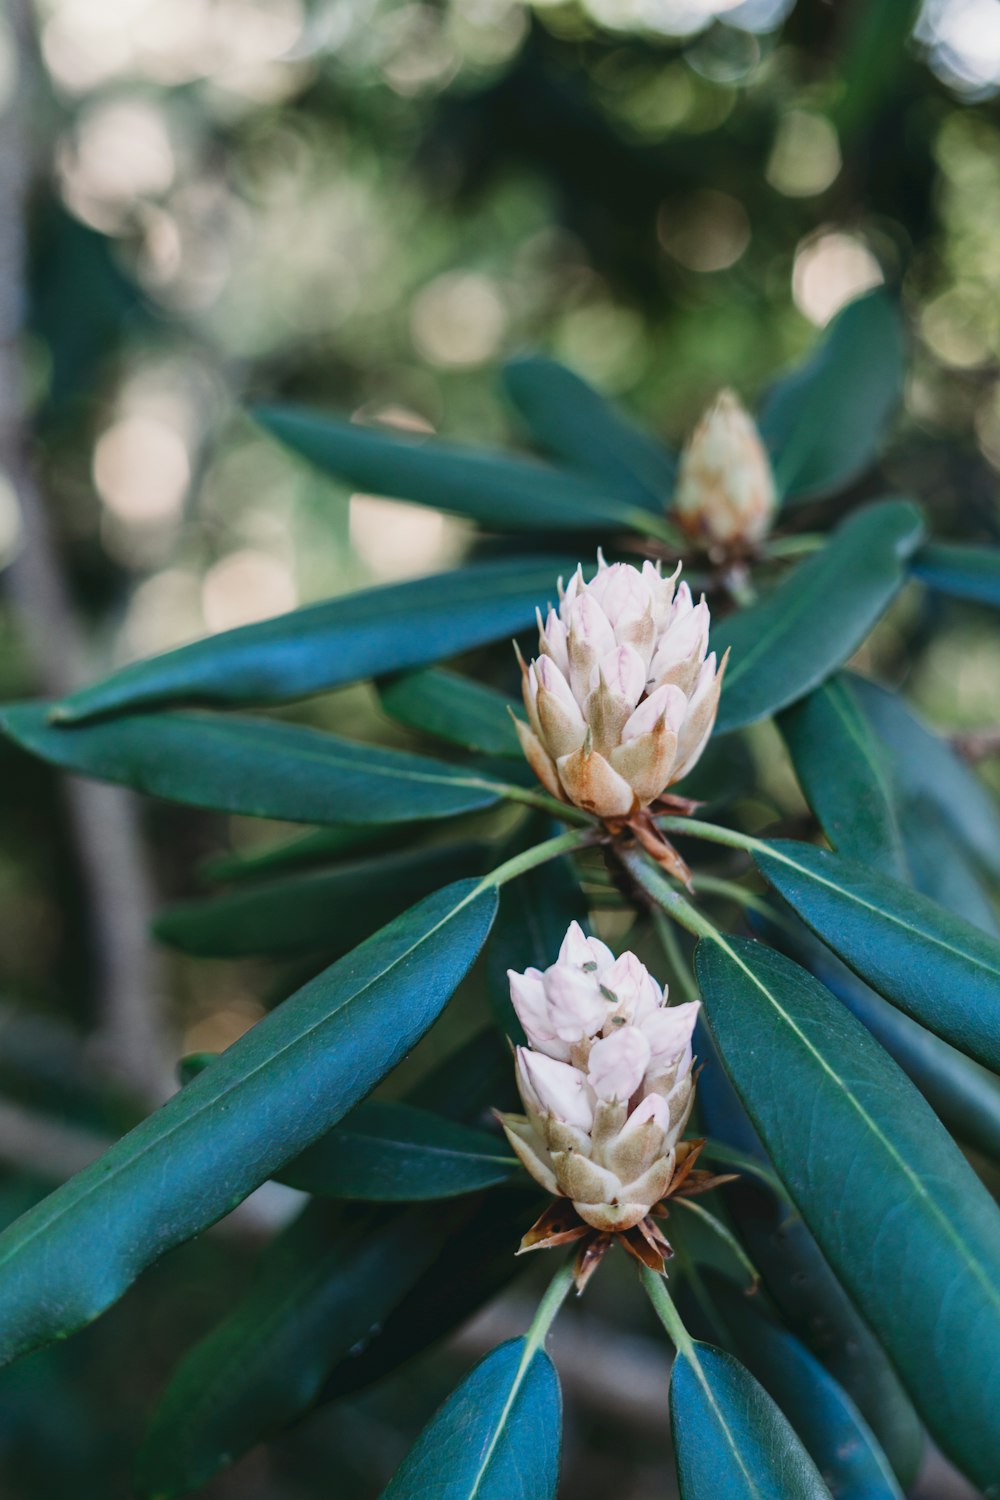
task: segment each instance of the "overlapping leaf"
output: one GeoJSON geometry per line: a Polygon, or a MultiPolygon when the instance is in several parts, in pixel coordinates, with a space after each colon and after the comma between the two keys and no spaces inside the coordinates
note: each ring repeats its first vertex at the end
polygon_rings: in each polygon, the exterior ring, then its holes
{"type": "Polygon", "coordinates": [[[142,1270],[169,1249],[214,1222],[330,1128],[386,1074],[432,1024],[483,943],[495,913],[496,892],[470,881],[459,883],[429,897],[324,972],[271,1013],[163,1107],[0,1236],[0,1360],[5,1361],[88,1323],[116,1300],[142,1270]]]}
{"type": "Polygon", "coordinates": [[[1000,606],[1000,550],[981,544],[966,545],[937,543],[922,547],[913,558],[911,568],[914,575],[931,588],[947,594],[993,606],[1000,606]]]}
{"type": "Polygon", "coordinates": [[[840,526],[824,549],[797,566],[769,597],[718,622],[712,633],[712,646],[720,654],[728,645],[733,650],[716,725],[719,733],[748,725],[794,703],[836,671],[861,643],[903,585],[906,560],[922,536],[922,520],[916,507],[905,500],[885,500],[853,514],[840,526]]]}
{"type": "Polygon", "coordinates": [[[68,722],[139,707],[175,703],[239,706],[275,704],[312,695],[355,680],[425,665],[497,639],[502,639],[534,623],[536,607],[555,597],[557,576],[571,573],[578,559],[535,556],[488,561],[436,576],[360,591],[209,637],[130,666],[69,696],[57,706],[57,717],[68,722]]]}
{"type": "Polygon", "coordinates": [[[381,705],[389,715],[412,728],[487,755],[508,756],[521,759],[522,753],[510,712],[519,703],[516,698],[457,674],[439,669],[429,669],[393,678],[378,685],[381,705]]]}
{"type": "Polygon", "coordinates": [[[937,1442],[984,1489],[1000,1483],[995,1417],[1000,1391],[1000,1212],[915,1089],[859,1023],[803,969],[757,943],[721,938],[700,943],[696,963],[711,1023],[728,1072],[785,1183],[828,1259],[891,1355],[937,1442]]]}

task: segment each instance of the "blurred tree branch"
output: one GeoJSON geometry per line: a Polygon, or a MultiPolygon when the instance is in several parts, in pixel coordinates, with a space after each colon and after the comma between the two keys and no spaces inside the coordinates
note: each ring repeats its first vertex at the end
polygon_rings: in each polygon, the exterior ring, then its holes
{"type": "MultiPolygon", "coordinates": [[[[45,99],[32,0],[8,0],[6,17],[15,41],[17,85],[0,124],[0,466],[17,497],[22,519],[23,547],[5,578],[43,692],[60,696],[84,678],[86,652],[32,460],[29,411],[24,374],[23,335],[27,304],[27,214],[33,187],[48,172],[48,133],[39,122],[45,99]]],[[[171,1091],[164,1048],[159,967],[147,936],[154,895],[133,799],[118,789],[85,782],[69,782],[65,794],[94,936],[100,1016],[92,1047],[95,1058],[147,1098],[157,1102],[171,1091]]]]}

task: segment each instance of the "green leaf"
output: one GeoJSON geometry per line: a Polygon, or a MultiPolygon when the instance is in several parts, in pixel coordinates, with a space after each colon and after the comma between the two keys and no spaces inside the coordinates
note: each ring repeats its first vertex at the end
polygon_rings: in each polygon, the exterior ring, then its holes
{"type": "Polygon", "coordinates": [[[362,491],[382,494],[466,516],[492,531],[586,531],[628,528],[643,531],[650,512],[629,497],[615,497],[607,488],[568,472],[509,454],[395,433],[291,407],[263,407],[252,412],[256,421],[286,446],[319,469],[362,491]]]}
{"type": "MultiPolygon", "coordinates": [[[[780,1201],[744,1177],[725,1189],[725,1204],[770,1297],[788,1325],[846,1391],[869,1424],[904,1488],[916,1481],[923,1450],[923,1427],[883,1350],[849,1298],[801,1217],[787,1209],[787,1192],[780,1201]]],[[[773,1174],[773,1167],[726,1074],[716,1048],[705,1027],[699,1026],[697,1053],[704,1063],[698,1083],[698,1109],[702,1127],[759,1160],[773,1174]]]]}
{"type": "Polygon", "coordinates": [[[815,1463],[834,1500],[903,1500],[903,1495],[885,1455],[860,1413],[838,1383],[794,1336],[763,1313],[758,1303],[735,1291],[722,1277],[713,1276],[711,1282],[713,1308],[734,1340],[735,1353],[783,1412],[815,1463]]]}
{"type": "Polygon", "coordinates": [[[331,1368],[361,1342],[424,1273],[458,1222],[437,1212],[347,1211],[315,1201],[265,1249],[249,1292],[179,1363],[158,1403],[137,1458],[136,1492],[144,1500],[164,1500],[196,1490],[258,1443],[278,1433],[314,1403],[331,1368]]]}
{"type": "Polygon", "coordinates": [[[920,1095],[867,1032],[820,984],[797,965],[757,943],[718,936],[701,942],[695,962],[714,1035],[733,1083],[800,1211],[833,1267],[892,1358],[937,1442],[959,1467],[984,1488],[1000,1482],[995,1416],[1000,1392],[1000,1212],[920,1095]]]}
{"type": "Polygon", "coordinates": [[[993,1070],[1000,1069],[1000,943],[975,926],[891,878],[802,842],[777,840],[755,846],[754,860],[766,879],[813,930],[868,983],[923,1025],[993,1070]]]}
{"type": "Polygon", "coordinates": [[[244,1035],[209,1068],[83,1172],[67,1182],[0,1236],[0,1361],[6,1362],[52,1339],[65,1336],[99,1316],[159,1256],[217,1220],[336,1123],[390,1071],[432,1024],[481,948],[496,910],[496,893],[469,880],[432,895],[318,976],[244,1035]]]}
{"type": "Polygon", "coordinates": [[[61,700],[54,712],[61,720],[75,721],[138,707],[175,703],[239,706],[273,704],[310,696],[364,678],[420,666],[516,633],[534,623],[536,609],[555,597],[558,576],[572,572],[577,561],[536,556],[488,561],[435,576],[361,591],[212,636],[130,666],[61,700]]]}
{"type": "Polygon", "coordinates": [[[250,882],[288,871],[319,864],[332,863],[352,854],[392,848],[413,837],[413,830],[407,827],[370,825],[321,828],[295,838],[270,842],[246,852],[225,853],[209,858],[198,870],[199,879],[205,883],[250,882]]]}
{"type": "Polygon", "coordinates": [[[790,705],[823,682],[856,650],[895,596],[904,581],[904,562],[921,538],[923,525],[919,510],[907,500],[884,500],[852,514],[840,525],[825,548],[798,565],[767,598],[718,622],[712,633],[711,645],[720,655],[728,645],[732,650],[716,728],[723,733],[750,724],[790,705]]]}
{"type": "Polygon", "coordinates": [[[504,1182],[517,1172],[518,1166],[501,1139],[400,1101],[368,1100],[357,1106],[343,1122],[283,1168],[278,1180],[318,1196],[377,1202],[415,1202],[456,1197],[504,1182]]]}
{"type": "Polygon", "coordinates": [[[505,784],[486,774],[402,751],[347,741],[327,733],[289,723],[231,715],[177,712],[130,715],[68,729],[51,725],[45,703],[25,703],[0,708],[0,729],[24,748],[55,765],[177,802],[252,816],[310,823],[380,824],[448,817],[495,804],[505,793],[505,784]]]}
{"type": "Polygon", "coordinates": [[[495,1348],[474,1368],[425,1428],[384,1491],[382,1500],[503,1500],[523,1495],[528,1500],[553,1500],[558,1477],[561,1424],[561,1403],[558,1379],[549,1357],[527,1338],[517,1338],[495,1348]]]}
{"type": "Polygon", "coordinates": [[[392,718],[422,732],[488,755],[508,756],[520,760],[523,756],[510,713],[515,701],[511,696],[454,673],[437,669],[429,669],[378,683],[381,706],[392,718]]]}
{"type": "Polygon", "coordinates": [[[894,781],[902,798],[909,803],[933,804],[983,868],[1000,879],[1000,820],[994,800],[977,777],[938,735],[929,730],[906,706],[897,695],[863,678],[851,677],[851,687],[855,697],[890,757],[894,781]]]}
{"type": "Polygon", "coordinates": [[[708,1344],[695,1341],[688,1351],[678,1351],[673,1367],[670,1389],[670,1412],[681,1500],[829,1500],[829,1494],[812,1462],[781,1411],[747,1370],[732,1356],[708,1344]]]}
{"type": "Polygon", "coordinates": [[[847,305],[826,328],[812,357],[773,386],[761,405],[760,428],[772,453],[778,490],[788,500],[803,501],[844,487],[870,467],[886,437],[901,400],[905,362],[903,326],[894,295],[879,289],[847,305]]]}
{"type": "Polygon", "coordinates": [[[611,404],[572,370],[553,360],[538,356],[527,356],[510,361],[504,368],[504,383],[509,396],[537,442],[555,456],[654,509],[662,512],[673,489],[677,461],[664,446],[622,417],[611,404]]]}
{"type": "Polygon", "coordinates": [[[894,791],[885,753],[854,697],[849,677],[839,674],[779,716],[778,725],[790,753],[798,780],[831,845],[840,853],[905,880],[907,871],[896,813],[894,791]]]}
{"type": "Polygon", "coordinates": [[[1000,550],[981,544],[968,545],[954,544],[930,544],[921,548],[912,559],[911,572],[930,588],[947,594],[993,606],[1000,606],[1000,550]]]}
{"type": "Polygon", "coordinates": [[[418,848],[338,865],[332,869],[297,873],[278,880],[258,882],[211,899],[174,905],[158,915],[152,931],[159,940],[188,953],[209,957],[280,956],[313,951],[337,957],[371,934],[412,903],[451,880],[483,872],[487,857],[487,845],[468,843],[418,848]]]}

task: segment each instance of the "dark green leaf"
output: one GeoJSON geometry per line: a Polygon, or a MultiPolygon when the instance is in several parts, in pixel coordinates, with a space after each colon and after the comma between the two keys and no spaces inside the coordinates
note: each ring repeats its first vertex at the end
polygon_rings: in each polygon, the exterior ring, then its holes
{"type": "Polygon", "coordinates": [[[313,1404],[331,1368],[365,1338],[426,1270],[456,1223],[437,1211],[385,1212],[345,1211],[314,1202],[265,1250],[249,1293],[180,1362],[159,1401],[137,1459],[137,1495],[162,1500],[198,1489],[257,1443],[277,1433],[313,1404]]]}
{"type": "Polygon", "coordinates": [[[931,544],[921,548],[912,559],[910,571],[930,588],[947,594],[993,606],[1000,606],[1000,550],[981,544],[931,544]]]}
{"type": "Polygon", "coordinates": [[[69,696],[56,707],[58,718],[75,721],[141,706],[178,703],[238,706],[272,704],[310,696],[353,681],[426,664],[510,635],[533,624],[536,609],[555,597],[558,576],[571,573],[577,561],[536,556],[488,561],[439,575],[362,591],[212,636],[128,667],[69,696]]]}
{"type": "Polygon", "coordinates": [[[794,1336],[762,1312],[758,1302],[752,1303],[721,1278],[712,1276],[712,1303],[733,1339],[737,1356],[784,1413],[817,1466],[834,1500],[904,1500],[888,1461],[865,1421],[838,1383],[794,1336]]]}
{"type": "Polygon", "coordinates": [[[381,682],[377,687],[382,707],[390,716],[414,729],[486,754],[522,758],[522,751],[509,713],[518,701],[513,697],[446,670],[429,669],[381,682]]]}
{"type": "Polygon", "coordinates": [[[292,874],[280,880],[258,882],[210,900],[177,904],[158,915],[153,931],[160,940],[186,952],[207,957],[275,956],[318,951],[331,957],[343,954],[422,896],[459,877],[482,873],[487,859],[487,846],[467,843],[414,849],[336,866],[332,869],[292,874]]]}
{"type": "Polygon", "coordinates": [[[579,531],[629,528],[642,530],[649,513],[631,497],[616,498],[607,488],[562,470],[504,453],[400,434],[294,408],[258,407],[252,415],[266,430],[313,465],[361,491],[382,494],[456,513],[495,531],[579,531]]]}
{"type": "Polygon", "coordinates": [[[895,880],[808,844],[780,840],[757,846],[753,856],[760,870],[811,929],[873,987],[935,1033],[994,1070],[1000,1069],[1000,943],[977,927],[895,880]]]}
{"type": "Polygon", "coordinates": [[[855,700],[849,678],[839,674],[780,715],[778,723],[806,797],[832,846],[846,856],[904,879],[907,874],[900,832],[896,819],[894,790],[884,751],[855,700]]]}
{"type": "Polygon", "coordinates": [[[547,1355],[524,1337],[500,1345],[482,1360],[426,1426],[383,1493],[383,1500],[513,1500],[521,1495],[527,1500],[553,1500],[557,1484],[561,1430],[561,1402],[557,1375],[547,1355]]]}
{"type": "Polygon", "coordinates": [[[36,1346],[70,1333],[99,1315],[157,1257],[223,1216],[252,1190],[328,1130],[390,1071],[432,1024],[480,949],[496,911],[496,891],[463,881],[429,897],[324,972],[263,1019],[204,1072],[85,1171],[70,1180],[0,1236],[0,1360],[6,1362],[36,1346]]]}
{"type": "Polygon", "coordinates": [[[700,943],[696,962],[704,1000],[727,1070],[792,1197],[834,1268],[893,1359],[939,1445],[969,1476],[984,1487],[1000,1483],[995,1417],[1000,1391],[1000,1212],[920,1095],[867,1032],[810,974],[761,944],[720,937],[700,943]]]}
{"type": "Polygon", "coordinates": [[[662,513],[673,489],[676,461],[666,448],[622,417],[608,401],[566,366],[538,355],[511,360],[504,369],[505,388],[536,441],[553,455],[636,498],[638,502],[662,513]]]}
{"type": "Polygon", "coordinates": [[[457,1197],[508,1180],[517,1170],[517,1163],[507,1150],[503,1140],[406,1103],[370,1099],[357,1106],[343,1122],[283,1168],[278,1179],[315,1195],[375,1202],[412,1202],[457,1197]]]}
{"type": "Polygon", "coordinates": [[[855,651],[904,583],[904,562],[922,536],[922,521],[917,507],[904,500],[885,500],[853,514],[839,527],[825,548],[798,565],[767,598],[718,622],[712,633],[712,647],[719,653],[731,645],[732,655],[722,696],[716,731],[725,732],[750,724],[788,706],[819,685],[855,651]]]}
{"type": "Polygon", "coordinates": [[[829,1500],[829,1494],[813,1464],[778,1407],[741,1364],[731,1356],[708,1344],[697,1342],[686,1352],[678,1351],[671,1378],[670,1411],[681,1500],[829,1500]]]}
{"type": "MultiPolygon", "coordinates": [[[[724,1190],[726,1206],[774,1304],[794,1332],[846,1390],[874,1433],[904,1487],[916,1480],[923,1452],[922,1426],[882,1348],[853,1305],[799,1214],[788,1211],[787,1198],[780,1201],[744,1176],[724,1190]]],[[[707,1029],[700,1026],[696,1052],[704,1064],[698,1080],[698,1109],[703,1128],[751,1155],[773,1173],[773,1167],[729,1080],[707,1029]]]]}
{"type": "Polygon", "coordinates": [[[321,828],[290,840],[270,841],[249,851],[215,856],[206,861],[198,871],[199,878],[206,883],[247,882],[312,865],[332,863],[351,854],[394,847],[414,835],[412,828],[374,825],[321,828]]]}
{"type": "Polygon", "coordinates": [[[855,300],[842,310],[825,331],[810,359],[777,383],[765,398],[760,415],[761,430],[772,453],[779,493],[790,500],[804,500],[844,487],[871,466],[890,428],[902,395],[905,353],[902,323],[896,298],[882,289],[855,300]]]}
{"type": "Polygon", "coordinates": [[[445,817],[492,805],[504,795],[504,784],[482,773],[404,752],[348,741],[320,731],[288,723],[230,715],[177,712],[129,715],[69,729],[51,725],[44,702],[12,705],[0,710],[0,728],[21,746],[55,765],[189,805],[295,822],[375,824],[445,817]]]}
{"type": "Polygon", "coordinates": [[[923,894],[996,938],[1000,933],[995,909],[969,853],[938,803],[922,798],[901,796],[897,817],[911,883],[923,894]]]}
{"type": "Polygon", "coordinates": [[[898,696],[863,678],[851,677],[852,692],[890,756],[895,784],[906,801],[933,803],[983,868],[1000,879],[1000,819],[994,801],[976,776],[938,735],[929,730],[904,704],[898,696]]]}

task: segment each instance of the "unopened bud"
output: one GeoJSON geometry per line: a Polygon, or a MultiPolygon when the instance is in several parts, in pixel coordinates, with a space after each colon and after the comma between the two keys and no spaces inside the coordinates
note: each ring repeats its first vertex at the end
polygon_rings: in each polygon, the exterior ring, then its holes
{"type": "Polygon", "coordinates": [[[732,390],[723,390],[698,422],[682,453],[674,501],[674,512],[685,531],[709,544],[728,548],[756,544],[767,534],[776,505],[776,491],[770,461],[756,425],[732,390]]]}

